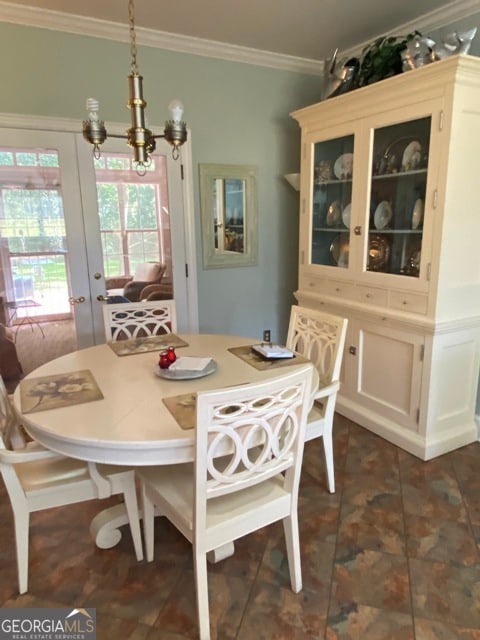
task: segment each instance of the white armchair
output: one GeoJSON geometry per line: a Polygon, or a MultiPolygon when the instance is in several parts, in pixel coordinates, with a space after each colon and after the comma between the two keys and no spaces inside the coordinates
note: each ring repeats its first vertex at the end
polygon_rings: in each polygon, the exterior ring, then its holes
{"type": "Polygon", "coordinates": [[[14,519],[19,593],[25,593],[28,589],[29,525],[30,513],[41,510],[110,496],[116,494],[123,494],[136,554],[137,560],[142,560],[143,556],[134,471],[128,468],[84,462],[66,457],[44,448],[37,442],[30,442],[22,448],[7,449],[7,445],[20,444],[17,417],[8,397],[2,380],[0,377],[0,469],[11,503],[14,519]]]}
{"type": "Polygon", "coordinates": [[[305,356],[315,364],[319,375],[319,387],[311,398],[311,409],[307,420],[306,441],[321,436],[323,440],[328,486],[330,492],[335,493],[333,442],[332,434],[334,414],[337,394],[340,387],[340,374],[345,342],[348,320],[338,316],[295,305],[292,305],[290,320],[286,344],[288,348],[305,356]]]}
{"type": "Polygon", "coordinates": [[[309,364],[264,383],[246,385],[197,394],[197,423],[195,437],[195,464],[183,464],[138,469],[138,475],[141,480],[147,560],[153,560],[154,506],[158,508],[190,542],[193,548],[197,611],[201,640],[209,640],[210,632],[206,553],[279,520],[283,520],[292,590],[297,593],[302,587],[297,507],[298,491],[306,423],[313,368],[309,364]]]}

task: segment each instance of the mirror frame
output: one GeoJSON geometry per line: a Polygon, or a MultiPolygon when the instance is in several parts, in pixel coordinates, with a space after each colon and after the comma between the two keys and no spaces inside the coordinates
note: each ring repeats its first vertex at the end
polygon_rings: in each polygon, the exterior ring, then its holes
{"type": "Polygon", "coordinates": [[[211,164],[199,164],[201,214],[202,226],[203,260],[204,269],[244,266],[257,265],[258,239],[257,187],[256,170],[255,166],[243,165],[211,164]],[[246,251],[242,252],[226,251],[220,253],[215,248],[214,215],[213,203],[214,199],[214,179],[240,179],[245,181],[245,243],[246,251]]]}

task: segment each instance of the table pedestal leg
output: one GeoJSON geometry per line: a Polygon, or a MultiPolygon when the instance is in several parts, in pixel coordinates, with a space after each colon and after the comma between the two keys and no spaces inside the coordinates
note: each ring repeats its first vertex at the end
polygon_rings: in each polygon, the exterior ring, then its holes
{"type": "MultiPolygon", "coordinates": [[[[122,534],[119,528],[128,524],[128,519],[124,503],[119,503],[100,512],[94,517],[90,525],[90,532],[98,548],[105,549],[113,548],[121,541],[122,534]]],[[[207,553],[207,558],[210,563],[216,563],[229,557],[234,554],[234,543],[231,542],[207,553]]],[[[156,512],[156,516],[163,515],[156,512]]],[[[143,517],[140,511],[139,516],[143,517]]]]}
{"type": "Polygon", "coordinates": [[[120,542],[122,535],[119,528],[129,523],[125,507],[123,503],[119,503],[100,512],[94,517],[90,525],[90,532],[97,546],[102,549],[107,549],[112,548],[120,542]]]}

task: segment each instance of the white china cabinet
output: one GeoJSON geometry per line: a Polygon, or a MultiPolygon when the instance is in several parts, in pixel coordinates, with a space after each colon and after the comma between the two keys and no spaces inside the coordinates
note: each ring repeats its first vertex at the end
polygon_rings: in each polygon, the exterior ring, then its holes
{"type": "Polygon", "coordinates": [[[480,348],[480,59],[470,56],[455,56],[293,112],[302,129],[299,271],[299,287],[295,294],[300,305],[329,311],[348,317],[349,323],[337,411],[419,457],[426,460],[474,441],[478,437],[475,416],[480,348]]]}

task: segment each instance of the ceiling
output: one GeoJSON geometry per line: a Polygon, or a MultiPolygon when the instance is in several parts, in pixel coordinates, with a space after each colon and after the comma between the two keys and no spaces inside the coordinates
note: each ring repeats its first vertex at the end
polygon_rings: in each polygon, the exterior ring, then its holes
{"type": "MultiPolygon", "coordinates": [[[[422,32],[448,24],[459,15],[464,18],[467,8],[473,13],[471,0],[401,0],[397,2],[390,0],[135,0],[136,27],[186,36],[220,43],[313,60],[322,60],[329,57],[337,47],[343,52],[356,50],[379,35],[391,32],[401,35],[417,27],[422,32]]],[[[32,7],[42,10],[43,27],[48,10],[120,24],[128,24],[127,0],[30,0],[11,0],[0,4],[11,8],[32,7]]]]}

